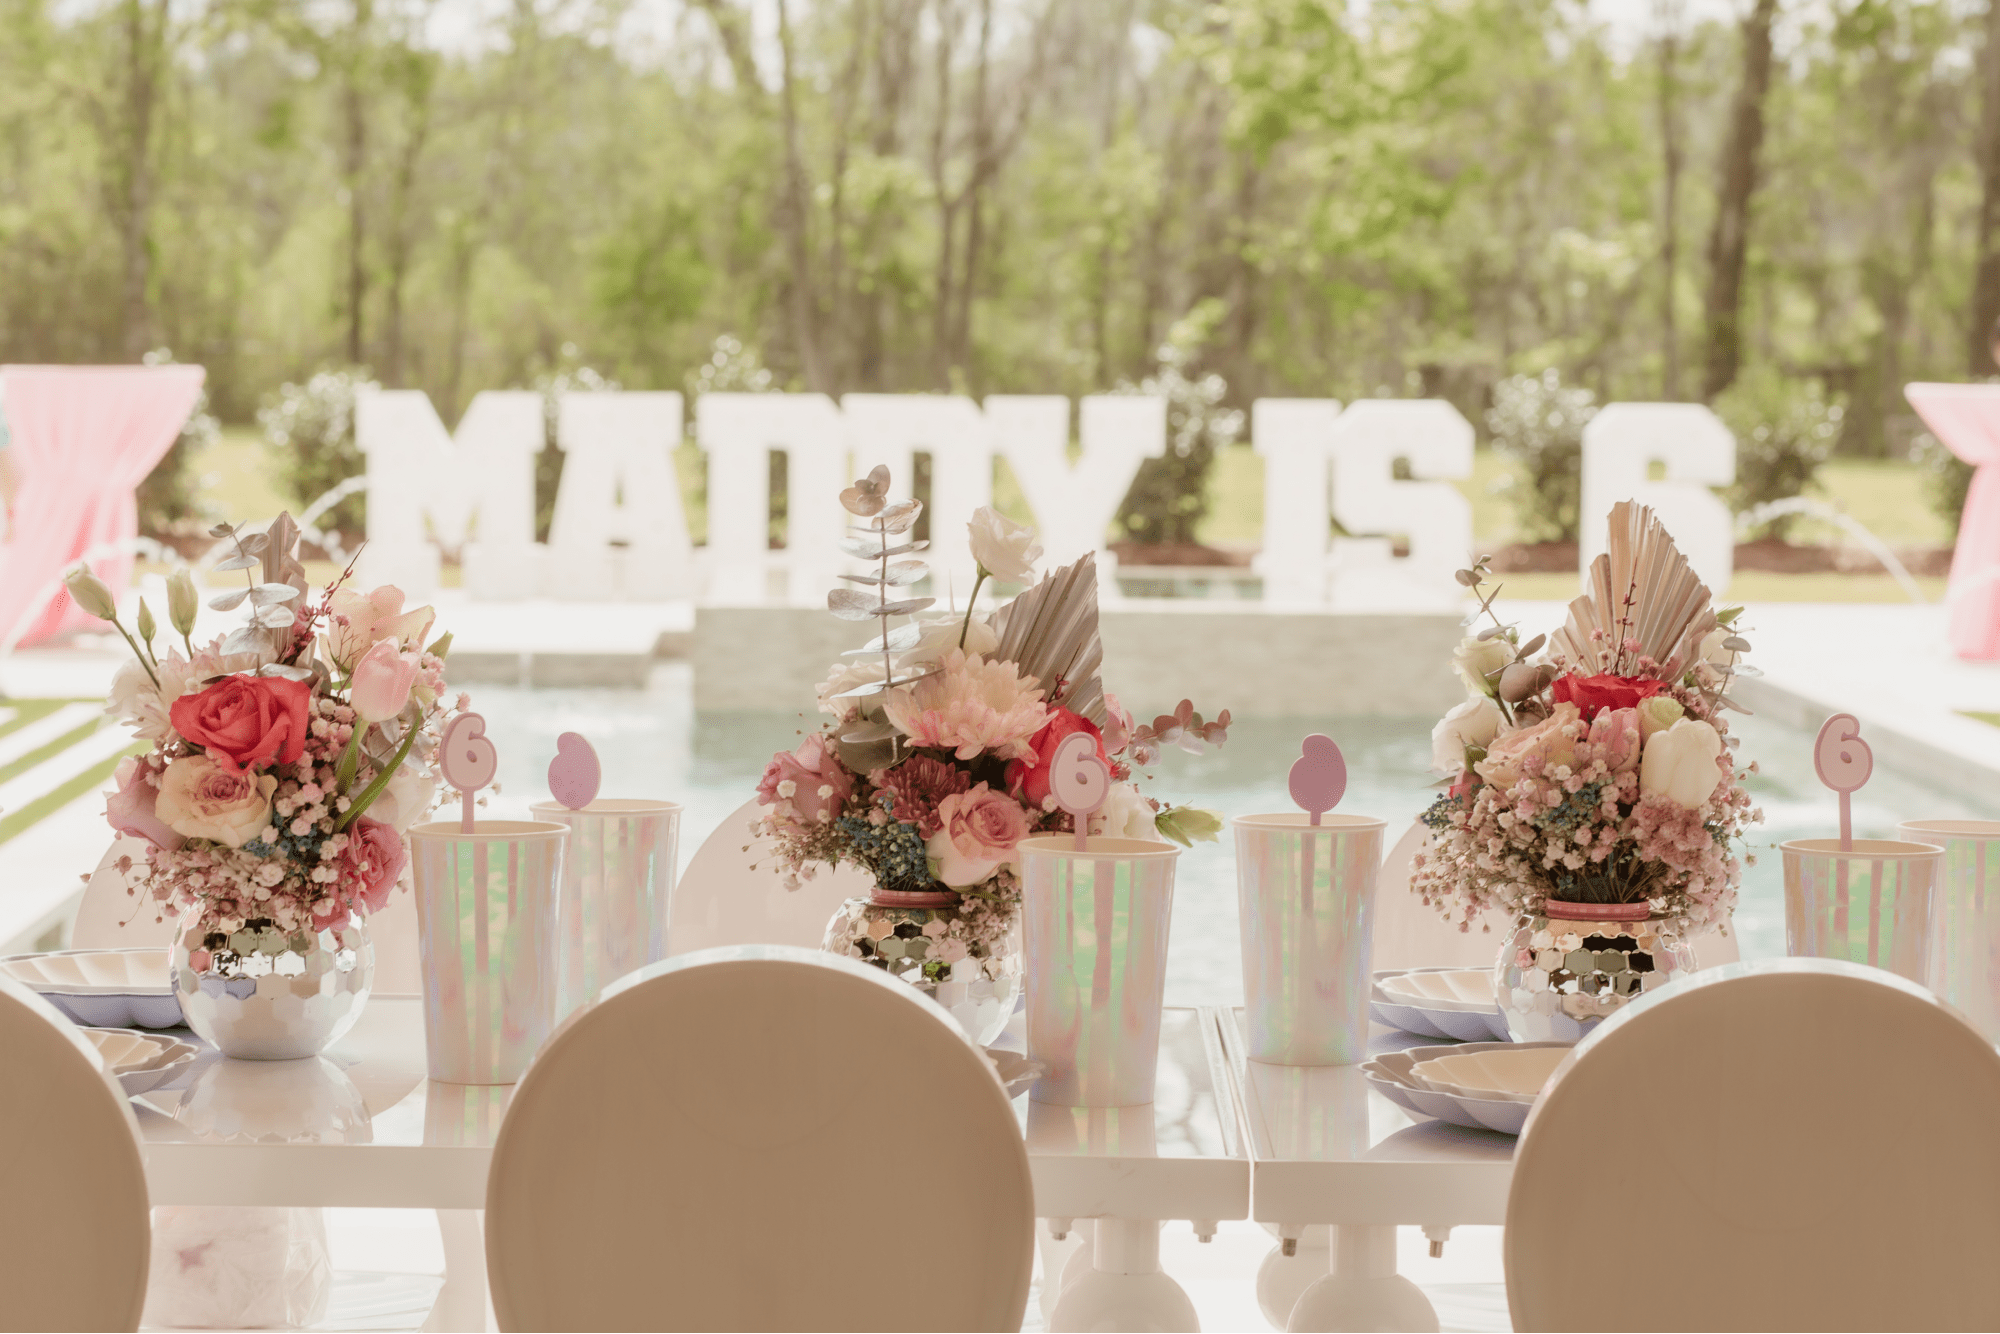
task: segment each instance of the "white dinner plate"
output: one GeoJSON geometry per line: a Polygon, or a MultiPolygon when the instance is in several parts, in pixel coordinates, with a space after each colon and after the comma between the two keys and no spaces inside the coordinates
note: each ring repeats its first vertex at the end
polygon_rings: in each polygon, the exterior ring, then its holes
{"type": "Polygon", "coordinates": [[[83,1028],[82,1033],[96,1047],[108,1070],[118,1081],[129,1097],[152,1090],[183,1074],[201,1050],[195,1045],[162,1035],[117,1028],[83,1028]]]}
{"type": "Polygon", "coordinates": [[[1482,1049],[1431,1053],[1413,1063],[1412,1078],[1436,1090],[1476,1098],[1534,1102],[1561,1061],[1568,1055],[1568,1047],[1532,1047],[1514,1044],[1491,1048],[1478,1044],[1482,1049]]]}
{"type": "Polygon", "coordinates": [[[1507,1041],[1510,1037],[1498,1006],[1489,1002],[1486,1008],[1446,1008],[1429,1001],[1417,1004],[1408,992],[1424,984],[1417,982],[1395,994],[1385,989],[1385,983],[1432,974],[1473,971],[1454,967],[1377,970],[1372,974],[1371,1015],[1377,1022],[1420,1036],[1466,1042],[1507,1041]]]}
{"type": "Polygon", "coordinates": [[[92,1027],[131,1028],[168,1028],[184,1022],[180,1005],[172,984],[169,951],[164,947],[63,951],[10,956],[0,960],[0,968],[42,996],[77,1024],[92,1027]]]}

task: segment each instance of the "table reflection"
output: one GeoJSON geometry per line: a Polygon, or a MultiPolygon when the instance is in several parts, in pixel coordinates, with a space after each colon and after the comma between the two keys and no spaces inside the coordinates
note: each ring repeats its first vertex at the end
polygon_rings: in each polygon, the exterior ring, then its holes
{"type": "Polygon", "coordinates": [[[283,1144],[366,1144],[372,1139],[371,1115],[358,1087],[337,1064],[323,1056],[281,1061],[238,1060],[211,1053],[197,1060],[193,1073],[178,1092],[169,1114],[190,1136],[208,1143],[283,1144]]]}

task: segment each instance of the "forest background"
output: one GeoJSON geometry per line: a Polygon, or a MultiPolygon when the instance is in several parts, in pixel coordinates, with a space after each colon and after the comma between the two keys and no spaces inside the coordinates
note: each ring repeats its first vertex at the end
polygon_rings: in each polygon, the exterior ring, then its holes
{"type": "Polygon", "coordinates": [[[220,423],[258,423],[300,504],[357,469],[347,408],[359,383],[425,389],[449,423],[476,390],[511,386],[1081,393],[1140,388],[1170,397],[1173,449],[1136,482],[1119,526],[1142,543],[1190,544],[1210,514],[1216,457],[1244,435],[1243,408],[1260,396],[1445,396],[1510,460],[1496,477],[1524,542],[1574,539],[1577,433],[1596,404],[1616,399],[1710,401],[1742,441],[1738,507],[1810,489],[1825,461],[1928,459],[1937,511],[1953,523],[1966,476],[1924,440],[1899,391],[1906,380],[1987,378],[2000,290],[2000,0],[1744,0],[1721,12],[1654,0],[1622,27],[1566,0],[520,0],[477,11],[448,0],[0,0],[0,362],[196,361],[208,368],[208,408],[146,489],[146,526],[161,533],[201,521],[194,459],[220,423]]]}

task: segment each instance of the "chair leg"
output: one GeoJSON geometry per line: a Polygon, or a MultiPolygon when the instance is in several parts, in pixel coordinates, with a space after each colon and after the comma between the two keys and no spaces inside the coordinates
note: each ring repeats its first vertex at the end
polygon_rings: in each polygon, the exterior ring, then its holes
{"type": "Polygon", "coordinates": [[[1287,1328],[1291,1331],[1375,1330],[1435,1334],[1439,1328],[1436,1312],[1420,1289],[1396,1270],[1396,1229],[1392,1226],[1340,1226],[1332,1227],[1331,1271],[1306,1288],[1293,1307],[1287,1328]]]}
{"type": "Polygon", "coordinates": [[[444,1283],[422,1330],[436,1334],[481,1334],[496,1328],[491,1312],[486,1273],[482,1211],[438,1209],[436,1213],[445,1257],[444,1283]]]}
{"type": "Polygon", "coordinates": [[[1199,1334],[1197,1311],[1179,1284],[1161,1270],[1159,1263],[1160,1220],[1099,1218],[1095,1220],[1091,1268],[1063,1287],[1048,1323],[1050,1331],[1178,1331],[1199,1334]]]}

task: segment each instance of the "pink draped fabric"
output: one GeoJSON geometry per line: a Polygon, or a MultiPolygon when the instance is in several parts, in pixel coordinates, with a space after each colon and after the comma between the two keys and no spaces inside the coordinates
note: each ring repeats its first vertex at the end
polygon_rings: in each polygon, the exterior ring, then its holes
{"type": "Polygon", "coordinates": [[[103,628],[103,623],[75,608],[58,581],[63,569],[95,548],[118,545],[118,554],[92,557],[91,566],[116,591],[129,586],[132,560],[128,543],[137,533],[135,490],[174,442],[197,401],[205,373],[197,366],[129,367],[10,366],[0,370],[5,386],[0,406],[8,425],[18,486],[9,541],[0,552],[0,645],[26,626],[16,642],[30,644],[70,631],[103,628]]]}
{"type": "Polygon", "coordinates": [[[1906,398],[1930,430],[1958,457],[1976,468],[1964,506],[1948,582],[1949,634],[1955,654],[1967,659],[2000,659],[2000,385],[1913,383],[1905,387],[1906,398]]]}

